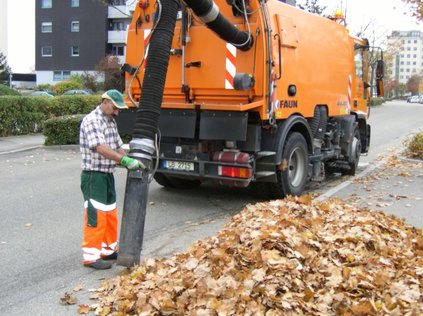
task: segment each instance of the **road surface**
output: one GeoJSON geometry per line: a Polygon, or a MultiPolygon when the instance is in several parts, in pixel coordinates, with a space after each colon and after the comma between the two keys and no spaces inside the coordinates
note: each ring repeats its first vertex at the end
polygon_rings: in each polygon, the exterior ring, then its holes
{"type": "MultiPolygon", "coordinates": [[[[71,292],[75,286],[83,286],[78,294],[78,304],[90,304],[88,289],[98,287],[102,279],[114,276],[124,268],[116,267],[107,271],[97,271],[82,267],[80,245],[82,240],[83,202],[79,187],[80,165],[80,154],[75,148],[65,149],[43,147],[35,150],[0,155],[0,193],[1,197],[0,248],[0,315],[76,315],[76,306],[63,306],[58,303],[65,292],[71,292]]],[[[258,197],[248,190],[203,185],[197,189],[186,191],[164,189],[152,181],[150,188],[144,242],[143,257],[160,256],[183,251],[194,241],[215,234],[230,217],[240,211],[244,205],[258,201],[258,197]]],[[[405,136],[423,127],[423,105],[400,102],[389,102],[381,106],[373,108],[371,113],[372,135],[371,151],[368,156],[362,158],[361,170],[376,160],[378,155],[400,145],[405,136]]],[[[126,177],[126,170],[120,169],[115,173],[118,196],[118,208],[122,209],[126,177]]],[[[337,179],[326,186],[319,186],[319,191],[323,192],[343,180],[337,179]]]]}

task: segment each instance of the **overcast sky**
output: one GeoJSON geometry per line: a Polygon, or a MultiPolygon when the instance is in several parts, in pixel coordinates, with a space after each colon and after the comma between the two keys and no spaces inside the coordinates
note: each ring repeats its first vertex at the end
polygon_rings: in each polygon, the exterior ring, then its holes
{"type": "Polygon", "coordinates": [[[411,16],[411,8],[401,0],[319,0],[319,4],[327,6],[327,13],[332,13],[335,8],[342,6],[343,12],[346,12],[346,16],[347,26],[354,35],[368,25],[366,36],[370,37],[373,32],[377,33],[377,37],[382,37],[386,38],[393,30],[423,30],[423,24],[417,22],[416,18],[411,16]]]}
{"type": "MultiPolygon", "coordinates": [[[[332,13],[335,8],[342,6],[345,11],[346,7],[347,26],[354,35],[357,32],[367,25],[372,22],[368,29],[371,33],[375,31],[378,37],[383,38],[390,34],[392,30],[423,30],[423,24],[418,24],[416,20],[411,17],[410,10],[401,0],[320,0],[319,4],[328,6],[327,13],[332,13]]],[[[9,0],[8,14],[11,31],[9,31],[9,46],[8,63],[14,73],[23,72],[30,72],[34,70],[35,66],[35,0],[9,0]]],[[[367,36],[372,36],[368,32],[367,36]]]]}

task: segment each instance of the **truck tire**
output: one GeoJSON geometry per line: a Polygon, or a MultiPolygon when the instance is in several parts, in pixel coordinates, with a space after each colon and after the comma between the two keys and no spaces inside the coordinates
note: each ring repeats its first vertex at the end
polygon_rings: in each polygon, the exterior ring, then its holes
{"type": "Polygon", "coordinates": [[[172,185],[172,187],[179,189],[192,189],[196,188],[201,185],[201,181],[197,180],[184,179],[172,176],[168,176],[168,178],[170,181],[172,185]]]}
{"type": "Polygon", "coordinates": [[[298,132],[291,132],[288,136],[282,152],[281,163],[277,168],[277,183],[271,184],[270,186],[272,194],[275,198],[282,198],[288,195],[301,195],[303,192],[307,181],[309,160],[308,155],[307,143],[303,135],[298,132]]]}
{"type": "Polygon", "coordinates": [[[160,185],[164,187],[170,188],[174,187],[172,183],[169,178],[165,175],[161,173],[157,173],[157,171],[154,175],[154,178],[156,182],[160,185]]]}
{"type": "Polygon", "coordinates": [[[358,167],[359,160],[361,153],[361,140],[359,128],[357,125],[354,130],[353,138],[351,144],[352,144],[351,153],[351,157],[349,157],[348,162],[349,168],[347,169],[342,169],[341,172],[342,175],[355,175],[356,171],[358,167]]]}

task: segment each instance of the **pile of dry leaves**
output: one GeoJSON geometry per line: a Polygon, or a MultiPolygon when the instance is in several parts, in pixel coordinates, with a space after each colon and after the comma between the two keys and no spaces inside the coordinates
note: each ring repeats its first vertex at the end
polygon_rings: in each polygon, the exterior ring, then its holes
{"type": "Polygon", "coordinates": [[[423,315],[423,239],[421,231],[406,224],[401,219],[378,212],[356,209],[339,201],[315,203],[309,197],[287,199],[249,205],[237,215],[214,237],[196,242],[187,252],[162,259],[149,259],[128,274],[106,281],[98,293],[98,302],[91,307],[99,315],[123,315],[128,314],[151,315],[366,315],[423,315]]]}

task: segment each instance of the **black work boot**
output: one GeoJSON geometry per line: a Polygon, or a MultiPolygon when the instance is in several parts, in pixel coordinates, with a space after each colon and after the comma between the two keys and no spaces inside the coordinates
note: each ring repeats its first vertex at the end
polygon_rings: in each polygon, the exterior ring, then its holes
{"type": "Polygon", "coordinates": [[[102,257],[103,260],[117,260],[118,254],[117,250],[116,252],[114,252],[111,254],[107,256],[102,257]]]}
{"type": "Polygon", "coordinates": [[[111,262],[107,262],[102,259],[99,259],[91,263],[84,264],[85,267],[90,267],[99,270],[109,269],[112,267],[112,263],[111,262]]]}

